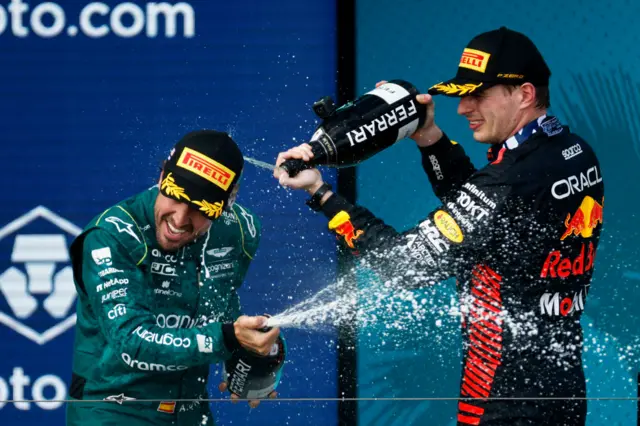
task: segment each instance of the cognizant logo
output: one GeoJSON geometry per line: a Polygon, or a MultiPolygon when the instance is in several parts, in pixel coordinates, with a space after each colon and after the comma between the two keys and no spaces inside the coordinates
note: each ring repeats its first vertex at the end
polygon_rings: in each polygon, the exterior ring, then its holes
{"type": "Polygon", "coordinates": [[[118,37],[129,38],[141,35],[151,38],[162,36],[168,38],[179,37],[192,38],[195,34],[195,14],[191,5],[184,2],[173,4],[165,2],[151,2],[141,5],[130,2],[120,3],[113,7],[101,2],[92,2],[82,7],[75,23],[70,22],[62,6],[53,2],[44,2],[33,6],[22,0],[11,0],[7,6],[0,5],[0,36],[7,34],[22,38],[33,35],[44,38],[56,37],[65,33],[72,38],[80,34],[92,38],[100,38],[112,34],[118,37]],[[183,30],[178,34],[179,26],[183,30]]]}

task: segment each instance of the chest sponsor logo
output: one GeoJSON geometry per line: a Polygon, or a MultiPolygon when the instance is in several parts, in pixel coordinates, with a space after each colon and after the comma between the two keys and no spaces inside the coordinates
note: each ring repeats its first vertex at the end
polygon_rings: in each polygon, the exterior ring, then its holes
{"type": "Polygon", "coordinates": [[[553,316],[566,316],[576,312],[584,310],[584,303],[585,291],[582,290],[564,298],[558,293],[544,293],[540,299],[540,313],[544,315],[553,316]]]}
{"type": "Polygon", "coordinates": [[[128,234],[133,237],[136,241],[141,242],[139,238],[133,229],[134,225],[130,223],[126,222],[119,218],[114,216],[110,216],[105,219],[105,223],[106,222],[113,224],[117,229],[119,233],[123,232],[128,234]]]}
{"type": "Polygon", "coordinates": [[[178,259],[176,255],[174,254],[169,254],[163,253],[159,250],[154,248],[151,252],[152,256],[156,258],[160,258],[163,262],[168,263],[176,263],[178,259]]]}
{"type": "Polygon", "coordinates": [[[110,320],[126,315],[127,312],[126,307],[124,304],[118,304],[112,308],[110,311],[108,311],[107,315],[110,320]]]}
{"type": "Polygon", "coordinates": [[[107,301],[124,297],[126,297],[127,293],[127,288],[119,288],[121,289],[114,290],[106,294],[102,295],[102,301],[103,305],[107,301]]]}
{"type": "Polygon", "coordinates": [[[562,150],[562,154],[565,160],[568,160],[575,157],[579,155],[583,152],[580,144],[576,144],[566,149],[562,150]]]}
{"type": "Polygon", "coordinates": [[[220,262],[222,263],[210,264],[212,265],[207,265],[207,269],[210,273],[214,273],[215,274],[221,272],[228,272],[234,269],[235,262],[220,262]]]}
{"type": "Polygon", "coordinates": [[[177,276],[175,266],[166,263],[152,262],[151,267],[151,273],[154,274],[166,276],[177,276]]]}
{"type": "Polygon", "coordinates": [[[131,355],[122,352],[121,357],[125,364],[131,368],[135,368],[144,371],[183,371],[188,369],[188,366],[178,365],[168,365],[152,363],[142,362],[133,358],[132,360],[131,355]]]}
{"type": "Polygon", "coordinates": [[[469,194],[463,191],[460,191],[457,201],[457,204],[463,208],[471,217],[477,220],[481,220],[487,216],[488,216],[488,211],[484,208],[479,205],[469,194]]]}
{"type": "Polygon", "coordinates": [[[125,278],[122,279],[114,278],[102,283],[97,285],[96,288],[96,292],[100,292],[104,289],[108,289],[113,286],[118,285],[126,285],[129,283],[129,279],[125,278]]]}
{"type": "Polygon", "coordinates": [[[590,196],[583,197],[583,199],[579,207],[573,215],[567,214],[565,221],[565,225],[566,229],[561,238],[561,241],[572,235],[579,236],[583,238],[588,238],[592,236],[594,230],[598,225],[603,223],[603,208],[604,198],[601,205],[590,196]]]}
{"type": "Polygon", "coordinates": [[[155,314],[156,320],[156,325],[161,328],[168,328],[172,329],[185,328],[189,328],[200,327],[206,323],[206,317],[202,316],[199,320],[195,319],[188,315],[166,314],[155,314]]]}
{"type": "Polygon", "coordinates": [[[483,191],[479,189],[473,184],[469,183],[464,183],[463,188],[467,190],[472,194],[478,198],[483,204],[492,209],[495,209],[497,206],[496,202],[488,197],[486,195],[483,191]]]}
{"type": "Polygon", "coordinates": [[[582,172],[578,175],[569,176],[568,178],[556,181],[552,186],[551,190],[553,197],[559,200],[582,192],[586,189],[594,186],[601,182],[602,182],[597,166],[592,166],[584,172],[582,172]]]}
{"type": "Polygon", "coordinates": [[[206,251],[206,253],[214,257],[219,258],[223,258],[230,254],[233,250],[233,247],[224,247],[222,248],[216,248],[209,250],[206,251]]]}
{"type": "Polygon", "coordinates": [[[170,288],[171,286],[171,282],[167,280],[166,280],[161,283],[161,288],[157,288],[153,290],[156,295],[162,295],[172,297],[182,297],[183,294],[174,290],[170,288]]]}
{"type": "Polygon", "coordinates": [[[434,220],[436,227],[440,230],[441,234],[453,242],[457,243],[461,243],[464,237],[460,228],[453,218],[446,212],[442,210],[438,210],[434,215],[434,220]]]}
{"type": "Polygon", "coordinates": [[[542,278],[567,278],[571,276],[577,276],[582,275],[586,272],[590,271],[593,267],[595,255],[595,251],[593,243],[589,241],[588,249],[585,250],[585,245],[583,242],[581,249],[580,254],[574,258],[563,256],[559,249],[549,253],[544,263],[540,276],[542,278]]]}
{"type": "Polygon", "coordinates": [[[132,332],[142,339],[148,342],[168,346],[172,346],[178,348],[189,348],[191,344],[191,340],[188,338],[183,338],[175,337],[170,333],[160,334],[151,332],[145,329],[139,326],[132,332]]]}

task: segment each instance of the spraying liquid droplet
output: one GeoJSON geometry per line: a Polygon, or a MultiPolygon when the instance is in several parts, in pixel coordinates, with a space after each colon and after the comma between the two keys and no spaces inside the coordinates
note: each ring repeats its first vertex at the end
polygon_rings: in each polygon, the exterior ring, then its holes
{"type": "Polygon", "coordinates": [[[252,158],[253,157],[244,156],[244,160],[258,167],[269,170],[273,171],[276,167],[272,164],[268,163],[252,158]]]}

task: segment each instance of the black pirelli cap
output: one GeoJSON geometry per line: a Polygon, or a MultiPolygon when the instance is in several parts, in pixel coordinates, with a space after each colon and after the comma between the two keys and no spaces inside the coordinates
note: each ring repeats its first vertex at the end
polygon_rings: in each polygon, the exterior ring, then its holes
{"type": "Polygon", "coordinates": [[[238,146],[227,133],[211,130],[201,130],[187,133],[173,148],[163,168],[163,176],[160,186],[160,190],[163,195],[174,199],[192,204],[209,219],[217,219],[221,214],[241,174],[244,164],[243,156],[238,146]]]}
{"type": "Polygon", "coordinates": [[[432,95],[442,95],[454,97],[461,97],[479,93],[484,90],[499,84],[512,85],[517,85],[529,82],[536,86],[548,86],[551,72],[541,54],[533,42],[523,34],[504,27],[480,34],[473,38],[463,51],[455,78],[433,85],[427,92],[432,95]]]}

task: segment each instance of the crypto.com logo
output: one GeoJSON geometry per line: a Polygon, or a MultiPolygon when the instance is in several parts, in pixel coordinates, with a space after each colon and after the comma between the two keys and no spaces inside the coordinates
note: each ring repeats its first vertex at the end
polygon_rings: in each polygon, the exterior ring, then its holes
{"type": "Polygon", "coordinates": [[[42,345],[56,337],[74,325],[76,321],[76,314],[68,316],[69,311],[76,299],[76,294],[71,266],[67,266],[56,273],[56,264],[70,262],[65,233],[35,234],[20,233],[21,229],[36,220],[46,220],[64,232],[74,237],[80,234],[82,229],[42,206],[38,206],[0,229],[0,240],[15,234],[10,260],[13,265],[0,273],[0,295],[4,297],[11,310],[12,316],[0,311],[0,322],[38,344],[42,345]],[[55,325],[40,333],[22,322],[30,318],[38,309],[38,301],[33,295],[47,295],[42,305],[49,315],[58,321],[55,325]],[[20,267],[23,265],[25,273],[20,267]]]}
{"type": "Polygon", "coordinates": [[[182,29],[182,37],[191,38],[195,36],[195,11],[190,4],[183,2],[172,4],[165,2],[149,2],[145,4],[137,4],[133,2],[124,2],[111,6],[102,2],[91,2],[83,6],[77,15],[70,9],[77,9],[77,5],[67,3],[62,5],[54,2],[42,2],[38,4],[24,0],[10,0],[6,6],[0,5],[0,37],[5,33],[22,39],[31,35],[43,38],[52,38],[60,36],[76,37],[81,35],[91,38],[102,38],[111,34],[118,37],[130,38],[142,35],[150,38],[163,37],[172,38],[181,36],[177,33],[182,29]]]}

